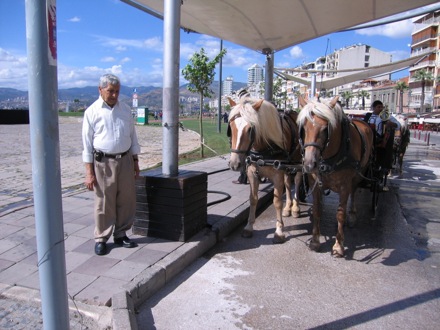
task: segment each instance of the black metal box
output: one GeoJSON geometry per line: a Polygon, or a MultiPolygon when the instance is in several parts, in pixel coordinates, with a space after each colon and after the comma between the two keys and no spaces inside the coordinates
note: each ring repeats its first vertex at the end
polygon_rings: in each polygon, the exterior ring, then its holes
{"type": "Polygon", "coordinates": [[[207,225],[207,172],[181,170],[176,177],[163,176],[161,167],[153,170],[141,173],[141,177],[136,180],[136,215],[133,227],[133,233],[140,235],[160,238],[177,241],[186,241],[195,234],[207,225]]]}

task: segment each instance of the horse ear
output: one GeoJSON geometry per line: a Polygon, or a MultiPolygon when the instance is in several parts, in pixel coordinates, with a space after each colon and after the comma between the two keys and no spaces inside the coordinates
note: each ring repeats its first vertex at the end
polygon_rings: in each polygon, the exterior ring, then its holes
{"type": "Polygon", "coordinates": [[[228,96],[229,105],[232,107],[234,107],[236,104],[236,102],[232,99],[229,97],[228,96]]]}
{"type": "Polygon", "coordinates": [[[330,105],[331,108],[334,108],[337,103],[339,99],[339,95],[336,96],[331,100],[329,105],[330,105]]]}
{"type": "Polygon", "coordinates": [[[305,107],[307,104],[307,100],[306,102],[305,98],[301,95],[298,96],[300,106],[303,107],[305,107]]]}
{"type": "Polygon", "coordinates": [[[252,106],[255,111],[258,111],[263,103],[264,101],[264,99],[260,99],[259,101],[255,102],[252,106]]]}

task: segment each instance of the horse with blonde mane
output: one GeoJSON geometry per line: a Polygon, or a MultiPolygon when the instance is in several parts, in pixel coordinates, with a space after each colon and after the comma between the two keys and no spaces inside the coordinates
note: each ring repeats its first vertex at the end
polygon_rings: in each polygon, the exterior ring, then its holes
{"type": "Polygon", "coordinates": [[[301,169],[301,156],[298,141],[298,131],[296,121],[296,111],[288,114],[280,114],[273,104],[263,99],[253,99],[246,93],[237,103],[229,99],[232,107],[229,117],[228,135],[231,143],[231,153],[229,165],[232,170],[239,171],[243,166],[247,166],[247,175],[250,185],[250,209],[247,223],[242,233],[242,237],[252,237],[256,211],[260,178],[268,178],[273,183],[274,189],[273,201],[276,211],[276,228],[273,239],[273,243],[283,243],[285,239],[283,217],[291,215],[298,217],[300,212],[299,203],[299,188],[301,184],[301,173],[297,172],[295,179],[295,193],[293,199],[291,193],[291,178],[290,173],[295,173],[295,168],[301,169]],[[286,187],[286,207],[282,210],[284,187],[286,187]]]}
{"type": "Polygon", "coordinates": [[[322,213],[322,197],[323,191],[328,189],[339,194],[339,204],[336,215],[338,226],[335,243],[332,248],[332,255],[339,257],[344,257],[344,233],[343,229],[347,214],[347,205],[350,197],[350,226],[356,221],[356,210],[354,200],[355,192],[358,185],[362,180],[370,164],[373,145],[373,133],[370,127],[365,122],[358,120],[350,120],[344,113],[338,102],[338,96],[329,101],[320,102],[313,100],[307,102],[300,98],[300,103],[303,108],[299,113],[297,121],[300,131],[300,142],[303,154],[303,171],[310,174],[309,181],[313,196],[313,205],[312,212],[313,228],[312,237],[309,247],[313,250],[318,251],[320,247],[320,221],[322,213]]]}
{"type": "Polygon", "coordinates": [[[401,115],[397,115],[396,118],[401,125],[400,130],[396,131],[394,137],[393,151],[394,155],[394,164],[396,171],[398,171],[399,175],[402,176],[403,170],[403,158],[406,152],[407,147],[410,142],[410,131],[407,122],[407,118],[401,115]]]}

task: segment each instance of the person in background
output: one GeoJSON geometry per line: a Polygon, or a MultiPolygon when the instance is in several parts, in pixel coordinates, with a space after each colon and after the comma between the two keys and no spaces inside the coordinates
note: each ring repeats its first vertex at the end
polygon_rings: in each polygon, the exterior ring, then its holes
{"type": "Polygon", "coordinates": [[[137,246],[135,242],[128,238],[126,233],[132,226],[134,220],[136,204],[135,179],[139,174],[138,156],[140,149],[134,125],[134,121],[129,106],[118,101],[120,89],[120,79],[113,74],[105,74],[99,79],[99,98],[85,111],[82,130],[83,150],[82,156],[86,171],[85,182],[86,187],[95,192],[95,228],[94,232],[95,246],[95,254],[104,256],[107,252],[107,242],[113,234],[114,245],[130,248],[137,246]]]}
{"type": "MultiPolygon", "coordinates": [[[[374,139],[375,143],[376,161],[378,165],[382,168],[386,175],[388,175],[393,163],[393,154],[394,134],[396,130],[400,130],[400,122],[386,111],[384,111],[384,106],[382,102],[377,100],[372,103],[372,113],[368,113],[364,119],[372,128],[375,134],[374,139]]],[[[383,191],[388,191],[388,187],[382,187],[383,191]]]]}
{"type": "Polygon", "coordinates": [[[246,172],[247,168],[246,166],[242,166],[241,171],[240,169],[240,174],[237,180],[232,181],[232,183],[237,184],[248,184],[247,178],[247,174],[246,172]]]}

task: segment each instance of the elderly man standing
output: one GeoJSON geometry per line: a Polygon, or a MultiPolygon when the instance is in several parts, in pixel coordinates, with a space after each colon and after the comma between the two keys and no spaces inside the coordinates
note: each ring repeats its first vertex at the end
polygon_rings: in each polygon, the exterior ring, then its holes
{"type": "Polygon", "coordinates": [[[88,189],[95,191],[95,228],[94,232],[95,246],[95,254],[104,255],[108,252],[106,243],[112,234],[115,245],[131,248],[138,245],[128,238],[126,233],[133,225],[136,205],[135,178],[139,175],[138,154],[140,150],[130,107],[119,102],[120,82],[119,78],[111,74],[101,76],[99,83],[99,98],[85,111],[82,130],[83,148],[83,160],[86,170],[85,184],[88,189]]]}

